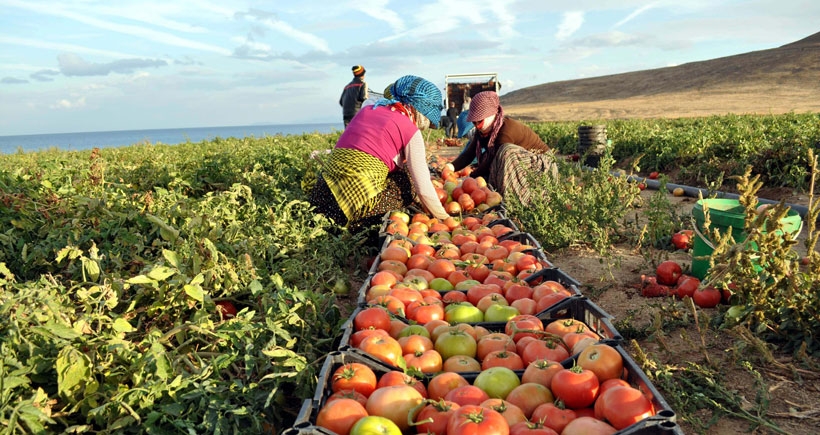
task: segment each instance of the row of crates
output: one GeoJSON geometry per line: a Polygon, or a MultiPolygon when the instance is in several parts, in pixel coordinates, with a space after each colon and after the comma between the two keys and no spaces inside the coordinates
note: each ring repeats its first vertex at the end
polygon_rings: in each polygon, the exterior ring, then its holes
{"type": "MultiPolygon", "coordinates": [[[[612,316],[582,294],[580,283],[558,267],[549,262],[540,245],[531,234],[522,231],[510,220],[505,218],[503,208],[496,208],[492,212],[501,216],[501,220],[493,223],[502,223],[512,228],[513,232],[505,234],[504,238],[513,238],[535,248],[531,252],[548,266],[526,278],[531,285],[546,281],[557,281],[570,291],[572,295],[535,314],[545,325],[555,320],[570,319],[581,321],[600,336],[600,342],[616,349],[623,359],[627,382],[641,390],[652,403],[656,414],[617,432],[620,435],[678,435],[684,433],[676,422],[676,414],[631,356],[627,353],[622,344],[623,338],[613,325],[612,316]]],[[[315,396],[304,400],[293,427],[285,431],[288,435],[309,435],[318,434],[335,435],[330,431],[316,425],[317,414],[331,395],[332,374],[341,366],[347,363],[356,362],[364,364],[371,368],[378,376],[401,368],[390,365],[352,346],[351,337],[355,331],[353,320],[359,312],[369,307],[365,299],[372,277],[380,270],[378,257],[369,271],[366,279],[358,291],[357,307],[342,328],[337,350],[326,356],[318,376],[315,396]]],[[[506,322],[479,322],[474,324],[482,326],[491,332],[503,332],[506,322]]],[[[395,236],[382,231],[380,235],[381,249],[387,248],[395,236]]],[[[578,356],[576,353],[560,363],[567,368],[574,366],[578,356]]],[[[480,372],[460,372],[471,383],[480,372]]],[[[427,375],[421,381],[427,383],[432,376],[427,375]]],[[[389,217],[385,215],[384,229],[389,222],[389,217]]],[[[517,370],[520,377],[524,370],[517,370]]]]}

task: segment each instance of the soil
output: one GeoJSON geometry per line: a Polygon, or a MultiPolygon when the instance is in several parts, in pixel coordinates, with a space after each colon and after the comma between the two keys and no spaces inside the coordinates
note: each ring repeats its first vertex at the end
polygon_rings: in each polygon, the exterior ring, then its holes
{"type": "MultiPolygon", "coordinates": [[[[820,372],[804,370],[787,355],[780,354],[773,348],[773,357],[769,362],[745,341],[731,333],[708,327],[708,319],[718,314],[720,308],[704,309],[670,298],[644,298],[637,289],[643,274],[652,275],[659,258],[675,260],[687,270],[691,263],[691,253],[683,251],[658,251],[655,259],[648,258],[631,244],[623,243],[613,247],[612,261],[605,260],[595,251],[579,246],[546,253],[551,262],[582,284],[582,293],[614,317],[614,325],[626,321],[630,327],[640,330],[662,324],[664,311],[672,305],[698,319],[698,323],[671,330],[667,327],[644,338],[625,341],[623,345],[633,358],[643,353],[662,367],[673,367],[675,371],[685,369],[689,363],[719,368],[723,385],[730,386],[749,404],[754,404],[761,387],[768,395],[769,404],[765,417],[787,434],[816,434],[820,425],[820,372]],[[762,388],[753,375],[739,364],[742,360],[752,361],[754,371],[761,376],[762,388]]],[[[713,434],[778,433],[772,429],[750,426],[748,421],[740,418],[722,417],[704,433],[713,434]]],[[[760,190],[758,197],[778,201],[784,198],[788,204],[808,205],[808,196],[782,188],[760,190]]],[[[678,197],[668,194],[669,201],[674,205],[679,216],[689,216],[698,198],[678,197]]],[[[460,148],[439,144],[428,150],[433,155],[455,156],[460,148]]],[[[678,424],[685,433],[697,433],[697,428],[678,415],[678,424]]],[[[636,208],[626,219],[642,221],[642,208],[636,208]]],[[[698,412],[701,421],[709,421],[712,414],[709,408],[698,412]]],[[[648,189],[642,192],[642,200],[647,201],[656,191],[648,189]]],[[[801,255],[805,255],[805,248],[799,243],[796,248],[801,255]]],[[[656,385],[664,397],[673,394],[656,385]]],[[[805,227],[798,238],[804,241],[806,234],[805,227]]]]}

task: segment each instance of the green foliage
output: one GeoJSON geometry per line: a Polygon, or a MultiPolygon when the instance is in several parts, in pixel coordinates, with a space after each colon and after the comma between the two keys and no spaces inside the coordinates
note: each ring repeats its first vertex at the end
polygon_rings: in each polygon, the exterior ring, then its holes
{"type": "Polygon", "coordinates": [[[532,123],[532,127],[546,143],[563,154],[575,153],[578,139],[577,129],[579,125],[606,124],[607,136],[613,143],[612,157],[621,162],[643,154],[643,165],[647,171],[656,170],[662,172],[677,171],[676,182],[693,185],[699,180],[742,175],[749,165],[767,186],[789,186],[802,189],[808,188],[809,162],[806,158],[809,149],[817,150],[820,143],[820,114],[756,115],[730,115],[695,118],[636,120],[603,120],[545,123],[532,123]]]}
{"type": "Polygon", "coordinates": [[[559,171],[559,178],[554,178],[549,174],[537,173],[529,174],[530,189],[539,193],[528,205],[521,204],[515,197],[505,198],[510,214],[521,222],[521,226],[529,232],[547,249],[564,247],[574,244],[588,244],[599,252],[605,253],[611,245],[619,236],[620,223],[639,195],[639,189],[624,176],[614,176],[609,173],[611,158],[607,155],[602,158],[600,167],[593,170],[584,169],[578,164],[557,160],[559,171]]]}
{"type": "Polygon", "coordinates": [[[304,135],[255,139],[225,139],[172,146],[146,145],[79,152],[47,152],[4,156],[0,161],[0,328],[3,334],[0,394],[0,424],[8,433],[118,432],[261,433],[266,425],[286,426],[302,404],[291,399],[310,397],[315,389],[316,362],[334,347],[343,320],[331,289],[339,277],[347,277],[362,242],[313,213],[300,186],[311,151],[331,148],[334,135],[304,135]],[[235,319],[222,319],[214,304],[222,299],[233,302],[240,311],[235,319]]]}

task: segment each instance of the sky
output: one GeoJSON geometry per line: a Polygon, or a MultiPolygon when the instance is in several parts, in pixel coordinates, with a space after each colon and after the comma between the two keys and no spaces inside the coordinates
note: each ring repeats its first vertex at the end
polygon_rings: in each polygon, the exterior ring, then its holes
{"type": "Polygon", "coordinates": [[[406,73],[421,76],[443,88],[446,74],[497,73],[502,87],[500,94],[545,83],[665,67],[771,48],[794,42],[820,31],[820,3],[816,0],[741,1],[731,0],[572,0],[439,0],[431,1],[347,0],[324,1],[170,0],[156,1],[102,0],[0,0],[0,136],[70,132],[341,122],[340,91],[352,79],[351,66],[363,64],[370,89],[379,90],[406,73]]]}

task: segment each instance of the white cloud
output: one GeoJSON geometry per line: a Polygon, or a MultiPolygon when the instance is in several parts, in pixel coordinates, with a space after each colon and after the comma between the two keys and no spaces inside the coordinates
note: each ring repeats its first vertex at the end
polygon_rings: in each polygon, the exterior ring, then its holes
{"type": "Polygon", "coordinates": [[[570,11],[564,13],[561,22],[558,27],[555,37],[558,40],[565,40],[577,31],[582,25],[584,21],[584,13],[580,11],[570,11]]]}
{"type": "Polygon", "coordinates": [[[387,7],[389,0],[361,0],[354,2],[352,6],[361,12],[375,19],[386,22],[395,32],[403,32],[405,29],[405,25],[403,21],[396,12],[387,7]]]}
{"type": "Polygon", "coordinates": [[[56,110],[65,109],[73,109],[85,107],[86,103],[85,101],[85,97],[80,97],[73,101],[67,99],[63,99],[59,100],[50,106],[51,109],[58,109],[56,110]]]}
{"type": "Polygon", "coordinates": [[[51,50],[56,51],[89,54],[107,57],[117,58],[138,57],[134,55],[120,52],[90,48],[83,46],[72,44],[14,37],[4,37],[0,36],[0,44],[5,44],[14,45],[51,50]]]}
{"type": "Polygon", "coordinates": [[[644,5],[639,8],[635,10],[626,17],[615,24],[612,28],[617,28],[627,23],[643,13],[658,6],[661,2],[657,1],[644,5]]]}

